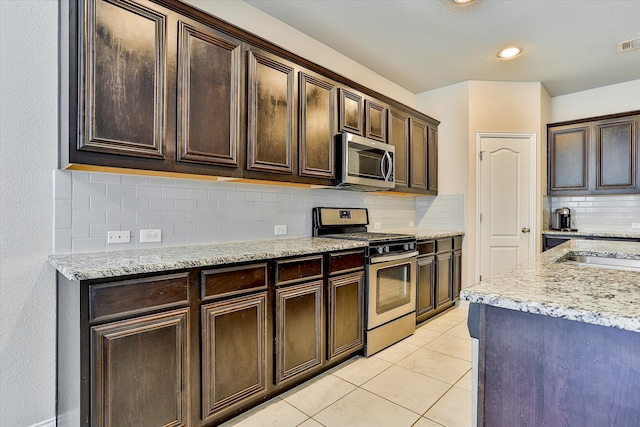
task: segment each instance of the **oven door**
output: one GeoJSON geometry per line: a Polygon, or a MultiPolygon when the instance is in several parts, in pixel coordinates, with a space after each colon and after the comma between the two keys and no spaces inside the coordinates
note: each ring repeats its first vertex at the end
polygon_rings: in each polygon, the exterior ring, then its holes
{"type": "Polygon", "coordinates": [[[367,329],[369,330],[407,314],[415,311],[416,289],[416,256],[396,260],[377,262],[373,262],[367,265],[368,306],[367,323],[367,329]]]}

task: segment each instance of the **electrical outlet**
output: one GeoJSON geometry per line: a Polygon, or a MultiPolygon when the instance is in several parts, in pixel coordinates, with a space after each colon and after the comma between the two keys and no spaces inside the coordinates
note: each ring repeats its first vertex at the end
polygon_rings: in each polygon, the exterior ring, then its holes
{"type": "Polygon", "coordinates": [[[640,228],[640,223],[632,223],[631,228],[636,229],[640,228]]]}
{"type": "Polygon", "coordinates": [[[410,221],[409,223],[409,227],[414,227],[415,225],[414,221],[410,221]]]}
{"type": "Polygon", "coordinates": [[[141,229],[140,232],[140,243],[151,242],[160,242],[161,240],[161,229],[141,229]]]}
{"type": "Polygon", "coordinates": [[[374,225],[374,229],[377,230],[381,229],[381,223],[379,222],[375,222],[374,225]]]}
{"type": "Polygon", "coordinates": [[[275,225],[274,230],[274,235],[283,235],[287,234],[287,226],[285,225],[275,225]]]}
{"type": "Polygon", "coordinates": [[[130,231],[109,231],[107,236],[108,240],[108,244],[123,243],[129,243],[130,241],[130,231]]]}

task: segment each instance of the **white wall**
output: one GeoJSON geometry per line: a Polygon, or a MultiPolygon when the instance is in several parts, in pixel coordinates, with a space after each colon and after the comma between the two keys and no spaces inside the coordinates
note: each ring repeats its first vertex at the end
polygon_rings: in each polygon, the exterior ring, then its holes
{"type": "Polygon", "coordinates": [[[559,122],[577,119],[586,118],[629,111],[640,110],[640,79],[632,81],[603,87],[565,95],[552,98],[551,109],[552,109],[550,123],[559,122]]]}
{"type": "Polygon", "coordinates": [[[55,309],[56,299],[54,270],[45,262],[52,250],[52,174],[57,165],[57,86],[58,36],[57,1],[26,2],[21,0],[1,0],[0,5],[0,275],[0,425],[22,427],[53,418],[55,409],[55,309]]]}
{"type": "MultiPolygon", "coordinates": [[[[466,234],[463,243],[463,286],[467,286],[475,282],[476,256],[475,251],[476,239],[476,132],[527,132],[536,134],[537,150],[536,162],[538,172],[537,177],[537,194],[541,194],[544,157],[542,150],[546,143],[545,125],[548,120],[550,99],[546,91],[539,82],[512,83],[508,82],[470,81],[416,95],[417,107],[430,111],[443,122],[439,127],[439,184],[444,193],[449,192],[461,193],[464,198],[465,226],[466,234]]],[[[538,211],[542,210],[541,197],[537,197],[538,211]]]]}

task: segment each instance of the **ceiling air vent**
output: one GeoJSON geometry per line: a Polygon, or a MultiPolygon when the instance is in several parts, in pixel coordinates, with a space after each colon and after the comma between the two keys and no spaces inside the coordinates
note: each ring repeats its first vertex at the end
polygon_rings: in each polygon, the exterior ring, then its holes
{"type": "Polygon", "coordinates": [[[640,48],[640,37],[637,38],[621,42],[620,41],[617,45],[617,49],[618,53],[626,52],[627,51],[640,48]]]}

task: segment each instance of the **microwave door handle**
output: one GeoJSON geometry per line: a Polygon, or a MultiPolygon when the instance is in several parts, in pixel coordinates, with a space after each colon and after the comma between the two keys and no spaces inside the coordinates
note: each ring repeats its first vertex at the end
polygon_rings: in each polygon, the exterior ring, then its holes
{"type": "Polygon", "coordinates": [[[382,176],[383,177],[386,182],[387,180],[387,173],[385,169],[386,163],[386,153],[387,155],[386,151],[385,154],[381,157],[380,161],[380,165],[382,176]]]}
{"type": "Polygon", "coordinates": [[[387,152],[386,151],[383,157],[383,162],[385,158],[386,159],[386,163],[388,167],[386,168],[387,170],[385,173],[383,169],[383,173],[385,180],[385,181],[389,181],[392,173],[392,159],[389,153],[387,152]]]}

